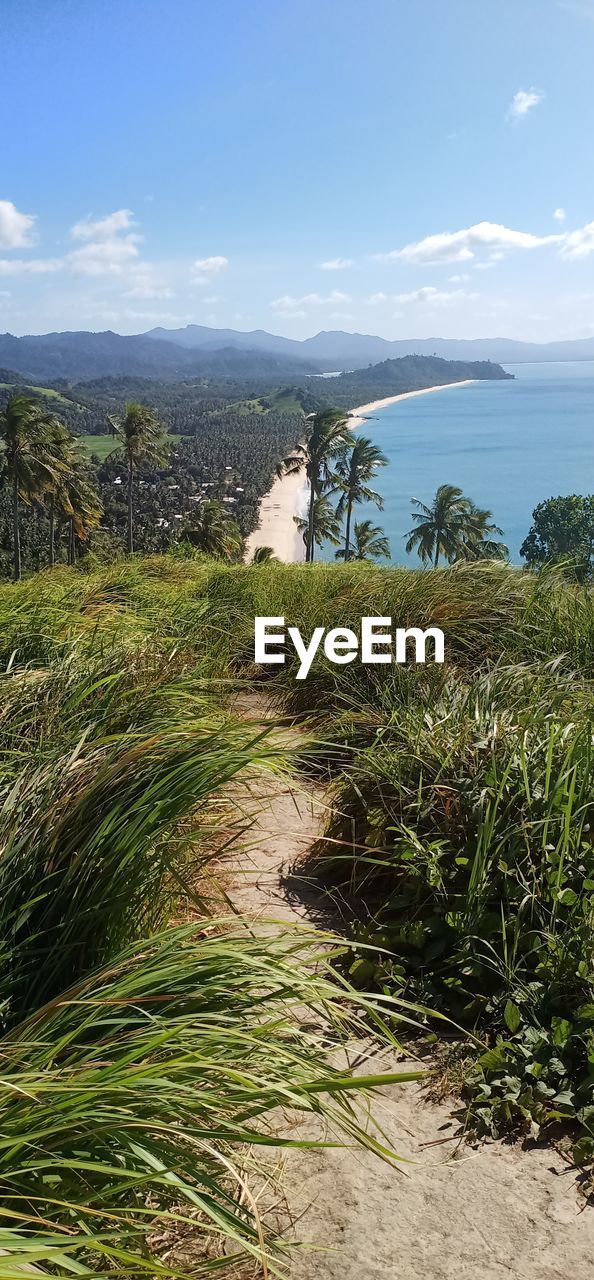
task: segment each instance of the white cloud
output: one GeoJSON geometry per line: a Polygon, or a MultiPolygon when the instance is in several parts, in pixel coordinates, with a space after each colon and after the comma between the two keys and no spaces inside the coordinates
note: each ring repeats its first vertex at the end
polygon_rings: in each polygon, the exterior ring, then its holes
{"type": "Polygon", "coordinates": [[[394,296],[393,303],[397,305],[412,304],[416,303],[436,305],[449,305],[458,301],[475,299],[478,295],[460,289],[449,291],[444,291],[432,286],[425,286],[416,290],[394,296]]]}
{"type": "Polygon", "coordinates": [[[467,281],[471,279],[469,273],[461,273],[459,274],[454,274],[449,277],[449,283],[462,283],[467,281]]]}
{"type": "Polygon", "coordinates": [[[131,210],[122,209],[96,220],[85,219],[73,225],[71,229],[71,234],[74,239],[97,242],[108,241],[123,231],[127,231],[136,225],[131,210]]]}
{"type": "Polygon", "coordinates": [[[172,291],[168,288],[164,286],[159,286],[148,282],[136,284],[125,292],[125,296],[129,298],[146,299],[146,300],[163,298],[164,299],[170,298],[174,296],[172,291]]]}
{"type": "Polygon", "coordinates": [[[147,311],[143,311],[127,308],[122,313],[123,318],[127,320],[144,323],[150,323],[177,327],[184,326],[190,322],[193,317],[189,314],[184,314],[180,315],[172,312],[155,310],[147,311]]]}
{"type": "Polygon", "coordinates": [[[0,200],[0,248],[8,250],[27,247],[33,242],[33,233],[36,220],[35,216],[21,213],[11,201],[0,200]]]}
{"type": "Polygon", "coordinates": [[[62,270],[63,265],[63,259],[0,259],[0,276],[18,275],[27,274],[44,274],[62,270]]]}
{"type": "Polygon", "coordinates": [[[353,260],[348,258],[343,258],[337,257],[337,258],[325,261],[319,264],[320,269],[330,271],[346,269],[353,265],[353,260]]]}
{"type": "Polygon", "coordinates": [[[198,284],[206,284],[211,282],[214,276],[215,276],[229,265],[227,257],[220,256],[212,256],[202,259],[195,260],[192,266],[193,274],[193,283],[198,284]]]}
{"type": "Polygon", "coordinates": [[[140,262],[139,246],[143,238],[132,229],[135,225],[132,213],[128,210],[123,209],[96,220],[86,219],[75,224],[71,229],[71,237],[82,244],[59,257],[43,259],[38,258],[0,259],[0,275],[19,274],[44,274],[58,272],[87,277],[125,277],[130,289],[139,290],[136,296],[164,296],[152,275],[153,269],[150,263],[140,262]]]}
{"type": "Polygon", "coordinates": [[[305,307],[315,306],[314,307],[338,304],[349,304],[352,300],[349,295],[337,290],[333,290],[328,295],[324,296],[314,292],[300,297],[295,297],[291,295],[284,295],[272,301],[270,305],[275,312],[289,318],[305,318],[306,314],[305,307]]]}
{"type": "Polygon", "coordinates": [[[590,255],[594,250],[594,221],[588,224],[583,228],[570,233],[567,233],[562,237],[563,243],[561,250],[561,256],[576,259],[583,258],[590,255]]]}
{"type": "Polygon", "coordinates": [[[289,320],[306,319],[307,317],[307,312],[300,309],[291,310],[291,309],[279,309],[277,311],[277,315],[282,316],[283,319],[289,320]]]}
{"type": "Polygon", "coordinates": [[[528,90],[519,90],[514,96],[507,113],[507,118],[512,120],[517,121],[526,116],[528,112],[541,103],[545,96],[543,91],[532,87],[528,90]]]}
{"type": "Polygon", "coordinates": [[[75,274],[93,277],[107,275],[120,275],[140,258],[138,246],[143,238],[132,229],[136,224],[130,210],[122,209],[97,220],[87,219],[75,224],[70,230],[73,238],[84,242],[81,248],[73,250],[64,257],[64,266],[75,274]]]}
{"type": "Polygon", "coordinates": [[[383,304],[389,301],[388,295],[380,291],[373,294],[364,300],[366,305],[373,306],[383,304]]]}
{"type": "Polygon", "coordinates": [[[564,222],[566,218],[566,212],[563,207],[559,207],[554,210],[553,216],[554,220],[560,222],[564,222]]]}
{"type": "Polygon", "coordinates": [[[489,221],[482,221],[467,228],[452,232],[445,232],[429,236],[383,255],[376,255],[377,260],[386,262],[401,259],[407,262],[420,263],[459,262],[472,260],[480,250],[487,250],[491,254],[512,249],[530,249],[563,241],[564,235],[537,236],[526,232],[517,231],[489,221]]]}
{"type": "Polygon", "coordinates": [[[158,276],[152,262],[135,262],[127,276],[128,287],[123,295],[128,298],[136,298],[149,300],[153,299],[170,298],[175,296],[164,280],[158,276]]]}

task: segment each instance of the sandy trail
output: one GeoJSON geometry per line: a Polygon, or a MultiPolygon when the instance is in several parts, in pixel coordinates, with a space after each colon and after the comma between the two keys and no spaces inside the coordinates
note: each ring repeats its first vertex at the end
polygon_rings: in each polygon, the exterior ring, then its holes
{"type": "MultiPolygon", "coordinates": [[[[457,1150],[457,1143],[423,1147],[456,1132],[455,1101],[438,1104],[427,1100],[419,1083],[390,1087],[374,1103],[375,1113],[394,1150],[411,1161],[402,1173],[366,1152],[349,1149],[287,1153],[285,1157],[285,1190],[292,1213],[296,1216],[296,1235],[306,1247],[295,1252],[290,1280],[491,1280],[591,1280],[594,1251],[594,1208],[585,1207],[577,1192],[575,1174],[550,1147],[528,1150],[498,1142],[457,1150]]],[[[229,896],[246,917],[275,919],[275,928],[309,919],[306,907],[287,898],[282,878],[324,828],[324,792],[320,789],[267,778],[256,785],[250,804],[255,818],[244,853],[238,853],[229,896]]],[[[371,1069],[395,1070],[403,1066],[393,1054],[384,1052],[371,1069]]],[[[261,703],[245,699],[241,714],[262,715],[261,703]]],[[[318,1137],[309,1120],[290,1136],[318,1137]]],[[[372,1047],[362,1042],[361,1055],[369,1057],[372,1047]]]]}

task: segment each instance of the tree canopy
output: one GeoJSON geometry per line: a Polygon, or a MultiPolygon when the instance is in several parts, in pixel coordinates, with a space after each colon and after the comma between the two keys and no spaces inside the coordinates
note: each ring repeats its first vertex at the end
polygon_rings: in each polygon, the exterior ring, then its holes
{"type": "Polygon", "coordinates": [[[580,578],[590,576],[593,569],[594,547],[594,495],[583,496],[575,495],[553,497],[537,505],[532,514],[532,525],[520,549],[520,554],[531,568],[538,568],[548,562],[566,561],[580,578]]]}

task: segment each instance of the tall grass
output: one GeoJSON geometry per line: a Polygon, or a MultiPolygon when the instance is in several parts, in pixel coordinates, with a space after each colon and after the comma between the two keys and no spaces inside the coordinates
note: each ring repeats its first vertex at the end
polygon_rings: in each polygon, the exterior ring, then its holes
{"type": "MultiPolygon", "coordinates": [[[[0,1275],[88,1275],[178,1275],[150,1245],[164,1229],[191,1229],[192,1275],[211,1274],[250,1254],[259,1260],[266,1273],[279,1275],[283,1244],[261,1220],[250,1187],[250,1166],[263,1146],[283,1144],[262,1122],[277,1107],[325,1116],[337,1132],[384,1154],[378,1139],[362,1128],[349,1099],[352,1088],[365,1089],[366,1079],[356,1081],[326,1066],[321,1034],[303,1027],[308,1010],[344,1040],[357,1026],[361,1004],[319,971],[319,939],[257,939],[243,931],[203,938],[193,929],[177,929],[125,951],[17,1024],[0,1039],[2,1082],[0,1088],[0,1275]]],[[[402,1082],[418,1073],[401,1072],[402,1082]]]]}
{"type": "Polygon", "coordinates": [[[0,592],[0,980],[0,1275],[178,1275],[159,1245],[164,1230],[192,1233],[192,1274],[211,1274],[250,1256],[270,1275],[282,1270],[283,1244],[260,1218],[249,1171],[263,1146],[282,1143],[265,1118],[281,1108],[324,1115],[338,1135],[390,1156],[359,1124],[349,1099],[353,1090],[371,1091],[377,1080],[351,1077],[327,1066],[327,1032],[337,1045],[348,1042],[363,1008],[385,1038],[391,1036],[374,1006],[327,975],[332,943],[305,938],[258,939],[235,923],[199,918],[204,904],[195,897],[193,927],[165,928],[177,894],[210,852],[214,803],[232,779],[237,792],[263,770],[284,768],[278,749],[266,734],[237,723],[220,706],[230,678],[229,642],[198,580],[152,561],[91,576],[57,571],[0,592]]]}
{"type": "MultiPolygon", "coordinates": [[[[199,1004],[171,983],[176,968],[162,936],[168,899],[221,787],[280,763],[268,740],[236,726],[221,708],[239,680],[263,679],[279,706],[314,723],[319,742],[316,765],[332,778],[336,813],[314,871],[351,902],[354,934],[380,947],[379,959],[354,967],[388,993],[425,1000],[492,1037],[491,1054],[476,1068],[476,1108],[484,1123],[540,1124],[558,1115],[579,1115],[588,1132],[594,1053],[592,958],[594,879],[591,832],[594,617],[591,592],[553,573],[537,578],[503,565],[465,565],[428,573],[366,566],[233,566],[160,558],[132,560],[93,572],[58,570],[0,590],[0,784],[4,791],[0,823],[0,993],[5,1034],[23,1069],[61,1082],[64,1061],[84,1085],[90,1065],[117,1075],[130,1125],[150,1125],[140,1088],[126,1088],[116,1066],[163,1070],[165,1113],[159,1115],[156,1088],[145,1096],[159,1132],[162,1120],[175,1149],[154,1193],[133,1164],[132,1199],[91,1170],[68,1173],[71,1219],[88,1231],[96,1207],[106,1245],[95,1243],[91,1274],[113,1266],[123,1221],[112,1228],[104,1215],[111,1202],[134,1220],[125,1256],[117,1265],[142,1272],[149,1220],[171,1171],[188,1180],[190,1158],[179,1136],[194,1124],[194,1081],[202,1081],[199,1004]],[[307,634],[314,625],[358,627],[362,615],[391,615],[395,625],[442,626],[447,643],[444,669],[337,667],[318,657],[306,682],[295,682],[295,664],[258,671],[253,664],[254,615],[280,614],[307,634]],[[160,1000],[157,1035],[172,1047],[172,1059],[154,1058],[154,1013],[135,996],[123,1015],[88,993],[112,979],[155,985],[160,1000]],[[84,1034],[63,1029],[74,1010],[85,1012],[84,1034]]],[[[223,941],[174,936],[181,982],[203,982],[204,947],[213,960],[213,982],[221,1002],[205,1042],[255,1094],[228,1119],[226,1071],[208,1075],[211,1150],[190,1176],[218,1176],[209,1240],[223,1204],[233,1219],[222,1223],[239,1249],[261,1248],[255,1218],[244,1220],[230,1188],[236,1178],[221,1156],[253,1120],[261,1143],[260,1119],[290,1094],[301,1107],[324,1095],[305,1087],[292,1010],[321,1001],[344,1035],[344,1016],[298,967],[295,987],[282,981],[273,944],[236,937],[233,963],[253,977],[251,1015],[228,994],[233,971],[223,960],[223,941]],[[261,1074],[252,1056],[261,1017],[274,1060],[261,1074]],[[265,956],[271,987],[262,987],[265,956]]],[[[68,1218],[59,1195],[55,1212],[40,1198],[45,1230],[63,1235],[68,1218]]],[[[104,1140],[114,1145],[113,1167],[124,1167],[117,1108],[104,1140]]],[[[307,1070],[329,1079],[318,1044],[307,1047],[307,1070]]],[[[63,1150],[88,1153],[88,1111],[82,1129],[63,1150]]],[[[6,1105],[35,1108],[16,1078],[6,1105]]],[[[330,1112],[349,1129],[333,1079],[330,1112]]],[[[65,1274],[72,1263],[43,1256],[40,1265],[65,1274]]],[[[175,1185],[174,1197],[209,1215],[175,1185]]],[[[0,1199],[5,1216],[18,1203],[0,1199]]]]}

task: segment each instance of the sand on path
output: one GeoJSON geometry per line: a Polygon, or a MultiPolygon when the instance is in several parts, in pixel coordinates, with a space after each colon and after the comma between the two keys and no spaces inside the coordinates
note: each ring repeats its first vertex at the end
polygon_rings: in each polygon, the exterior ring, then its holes
{"type": "MultiPolygon", "coordinates": [[[[366,1151],[350,1148],[285,1152],[285,1192],[295,1223],[295,1235],[307,1247],[295,1249],[289,1280],[568,1280],[591,1280],[594,1253],[594,1208],[585,1206],[577,1191],[575,1173],[551,1147],[526,1149],[501,1142],[457,1149],[457,1142],[441,1142],[457,1131],[456,1101],[430,1102],[419,1083],[386,1088],[374,1103],[375,1114],[394,1150],[411,1161],[404,1174],[366,1151]]],[[[304,905],[287,895],[284,876],[324,829],[325,797],[322,789],[268,777],[256,782],[252,795],[254,821],[244,853],[236,852],[230,894],[236,908],[249,918],[275,920],[274,927],[315,922],[304,905]]],[[[372,1045],[362,1041],[360,1070],[397,1070],[403,1063],[391,1052],[376,1053],[372,1045]]],[[[261,699],[243,698],[242,717],[265,719],[268,713],[261,699]]],[[[291,1138],[321,1136],[308,1117],[291,1130],[291,1138]]]]}

